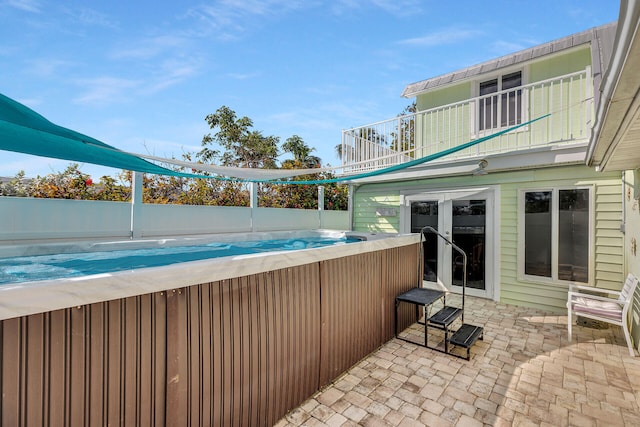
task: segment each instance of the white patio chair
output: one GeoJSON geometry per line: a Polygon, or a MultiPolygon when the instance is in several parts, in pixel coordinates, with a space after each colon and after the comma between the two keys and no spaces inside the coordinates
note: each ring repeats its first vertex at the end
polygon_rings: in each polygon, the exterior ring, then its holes
{"type": "Polygon", "coordinates": [[[634,349],[631,342],[628,324],[628,313],[633,301],[633,295],[639,280],[633,274],[629,274],[621,291],[617,291],[578,285],[570,285],[567,304],[568,312],[568,337],[571,341],[572,333],[572,315],[575,314],[588,318],[620,326],[623,328],[630,355],[635,356],[634,349]],[[617,297],[609,297],[612,295],[617,297]]]}

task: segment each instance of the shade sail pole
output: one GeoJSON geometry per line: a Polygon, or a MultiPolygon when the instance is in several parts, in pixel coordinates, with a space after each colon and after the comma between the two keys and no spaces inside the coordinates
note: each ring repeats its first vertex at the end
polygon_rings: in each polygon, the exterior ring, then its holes
{"type": "Polygon", "coordinates": [[[143,201],[143,173],[139,172],[132,172],[132,182],[131,205],[131,227],[130,234],[131,238],[138,238],[142,237],[141,222],[141,212],[143,201]]]}

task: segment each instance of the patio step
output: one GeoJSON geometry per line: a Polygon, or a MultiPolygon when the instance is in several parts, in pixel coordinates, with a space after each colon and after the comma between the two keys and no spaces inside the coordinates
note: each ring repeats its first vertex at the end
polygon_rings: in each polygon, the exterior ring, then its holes
{"type": "Polygon", "coordinates": [[[482,327],[469,324],[463,324],[452,336],[448,343],[465,348],[467,350],[467,354],[466,359],[469,360],[470,358],[470,347],[479,339],[483,339],[483,329],[482,327]]]}
{"type": "Polygon", "coordinates": [[[455,307],[449,306],[446,306],[427,319],[429,324],[438,326],[442,328],[448,328],[450,324],[454,322],[463,312],[462,308],[455,307]]]}

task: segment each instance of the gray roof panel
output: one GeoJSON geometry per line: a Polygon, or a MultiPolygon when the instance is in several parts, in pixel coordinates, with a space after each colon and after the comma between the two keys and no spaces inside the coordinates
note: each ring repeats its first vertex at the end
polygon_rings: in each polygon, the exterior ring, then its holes
{"type": "MultiPolygon", "coordinates": [[[[591,42],[595,40],[602,50],[600,54],[605,58],[609,57],[615,35],[616,22],[597,27],[559,39],[494,59],[459,70],[407,85],[404,89],[401,96],[409,98],[413,97],[428,90],[467,79],[535,59],[554,53],[591,42]],[[602,38],[605,43],[600,43],[602,38]]],[[[593,69],[594,74],[602,71],[593,69]]]]}

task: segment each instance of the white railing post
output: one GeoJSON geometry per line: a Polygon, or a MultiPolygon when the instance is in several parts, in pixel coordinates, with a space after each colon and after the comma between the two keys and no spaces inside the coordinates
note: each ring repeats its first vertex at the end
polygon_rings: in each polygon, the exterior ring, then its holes
{"type": "Polygon", "coordinates": [[[140,216],[143,200],[143,173],[139,172],[132,172],[131,196],[130,233],[131,238],[138,238],[142,237],[142,231],[140,226],[142,219],[140,216]]]}

